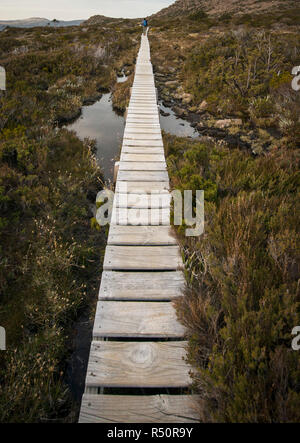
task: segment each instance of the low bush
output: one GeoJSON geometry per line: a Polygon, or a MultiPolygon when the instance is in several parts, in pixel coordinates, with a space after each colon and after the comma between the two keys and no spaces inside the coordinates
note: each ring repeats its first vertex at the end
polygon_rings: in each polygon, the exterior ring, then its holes
{"type": "Polygon", "coordinates": [[[200,395],[199,414],[202,421],[235,422],[299,422],[300,388],[300,370],[298,353],[291,348],[292,328],[299,324],[300,303],[299,280],[300,275],[299,256],[299,153],[293,149],[274,150],[267,155],[255,159],[245,152],[218,147],[210,142],[189,141],[165,135],[166,150],[173,187],[178,189],[205,189],[205,233],[199,238],[186,238],[179,229],[180,240],[185,261],[187,284],[186,294],[177,304],[179,318],[187,328],[189,341],[188,361],[193,367],[194,390],[200,395]]]}

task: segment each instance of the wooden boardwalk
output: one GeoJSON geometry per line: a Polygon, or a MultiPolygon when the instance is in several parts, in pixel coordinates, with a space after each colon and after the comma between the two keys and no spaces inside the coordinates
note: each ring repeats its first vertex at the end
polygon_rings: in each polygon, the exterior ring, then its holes
{"type": "Polygon", "coordinates": [[[190,385],[189,367],[184,360],[186,343],[184,339],[184,327],[178,322],[172,301],[181,295],[184,287],[184,278],[182,272],[182,261],[178,246],[170,228],[170,205],[169,182],[164,153],[154,79],[147,36],[142,36],[140,51],[138,55],[130,103],[128,109],[111,222],[104,262],[104,267],[96,313],[86,379],[86,386],[82,401],[79,423],[142,423],[193,423],[197,422],[196,398],[191,395],[177,395],[190,385]],[[153,199],[150,194],[153,190],[157,193],[153,199]],[[157,394],[152,396],[153,388],[157,394]]]}

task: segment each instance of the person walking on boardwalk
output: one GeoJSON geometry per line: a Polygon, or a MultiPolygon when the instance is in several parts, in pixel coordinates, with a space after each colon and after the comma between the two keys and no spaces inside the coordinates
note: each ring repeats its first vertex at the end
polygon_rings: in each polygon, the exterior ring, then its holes
{"type": "Polygon", "coordinates": [[[145,17],[142,23],[143,29],[143,34],[145,35],[147,34],[148,22],[146,18],[145,17]]]}

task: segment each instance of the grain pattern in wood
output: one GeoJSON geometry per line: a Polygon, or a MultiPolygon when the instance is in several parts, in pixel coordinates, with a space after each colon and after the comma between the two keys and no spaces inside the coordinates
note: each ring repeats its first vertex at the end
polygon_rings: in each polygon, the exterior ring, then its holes
{"type": "Polygon", "coordinates": [[[183,266],[178,246],[111,246],[107,245],[106,249],[103,268],[105,270],[133,270],[137,271],[154,270],[164,271],[173,270],[180,270],[183,266]]]}
{"type": "Polygon", "coordinates": [[[165,193],[169,193],[169,181],[161,182],[144,182],[140,181],[134,182],[127,182],[129,181],[123,182],[118,180],[116,184],[116,192],[123,193],[127,193],[146,194],[150,194],[154,192],[165,193]]]}
{"type": "Polygon", "coordinates": [[[160,140],[124,140],[123,143],[123,148],[124,146],[141,147],[162,147],[163,149],[163,142],[160,140]]]}
{"type": "Polygon", "coordinates": [[[167,181],[168,179],[168,175],[167,171],[125,171],[119,170],[118,175],[118,180],[123,181],[129,181],[133,182],[140,181],[146,182],[147,181],[152,182],[156,181],[161,182],[167,181]]]}
{"type": "Polygon", "coordinates": [[[107,244],[110,245],[118,245],[127,246],[131,245],[148,246],[161,246],[176,245],[177,243],[175,238],[169,226],[124,226],[110,225],[110,226],[107,244]]]}
{"type": "Polygon", "coordinates": [[[95,320],[93,331],[93,339],[104,338],[166,338],[179,339],[184,337],[185,331],[184,327],[178,322],[175,309],[172,302],[143,302],[139,301],[135,302],[130,301],[126,302],[122,301],[99,301],[97,304],[95,320]]]}
{"type": "Polygon", "coordinates": [[[147,226],[166,225],[170,225],[170,208],[153,208],[149,209],[141,208],[119,208],[113,207],[112,215],[110,225],[131,226],[147,226]]]}
{"type": "Polygon", "coordinates": [[[148,194],[133,194],[115,193],[115,196],[113,204],[115,207],[128,208],[170,208],[171,196],[170,194],[162,194],[158,193],[148,194]]]}
{"type": "Polygon", "coordinates": [[[184,395],[157,395],[153,396],[107,395],[92,395],[84,394],[82,402],[82,406],[80,414],[79,423],[195,423],[199,422],[198,402],[199,402],[198,396],[184,395]]]}
{"type": "Polygon", "coordinates": [[[87,372],[86,383],[86,387],[101,387],[154,388],[173,388],[188,387],[191,382],[189,374],[190,368],[184,360],[186,353],[185,348],[187,343],[183,341],[159,342],[130,342],[108,341],[93,341],[91,347],[90,355],[87,372]]]}
{"type": "Polygon", "coordinates": [[[122,171],[166,171],[166,163],[164,162],[153,162],[147,161],[149,162],[142,161],[130,162],[126,162],[121,160],[119,166],[119,170],[122,171]]]}
{"type": "Polygon", "coordinates": [[[102,276],[99,297],[100,300],[145,300],[156,301],[173,300],[183,295],[185,284],[183,273],[180,271],[158,272],[131,272],[109,271],[103,271],[102,276]]]}
{"type": "Polygon", "coordinates": [[[156,162],[165,162],[165,158],[163,154],[159,155],[160,154],[134,154],[122,153],[121,156],[120,161],[123,162],[151,162],[149,163],[156,162]]]}

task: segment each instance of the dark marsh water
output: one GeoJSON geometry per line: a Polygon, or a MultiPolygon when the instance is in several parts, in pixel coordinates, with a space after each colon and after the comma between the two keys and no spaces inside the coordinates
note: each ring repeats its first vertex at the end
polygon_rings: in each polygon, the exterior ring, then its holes
{"type": "MultiPolygon", "coordinates": [[[[111,93],[103,94],[100,100],[91,105],[83,106],[81,116],[71,124],[67,125],[67,128],[76,132],[81,140],[87,137],[96,139],[97,152],[96,156],[103,172],[106,181],[112,181],[114,163],[118,158],[120,151],[124,129],[125,121],[124,117],[117,114],[113,109],[111,101],[111,93]]],[[[193,138],[198,137],[198,133],[191,127],[190,123],[180,118],[177,118],[172,110],[160,104],[160,108],[166,113],[171,114],[168,116],[160,116],[161,127],[164,131],[177,136],[191,137],[193,138]]],[[[124,82],[127,78],[125,76],[118,79],[119,82],[124,82]]]]}

